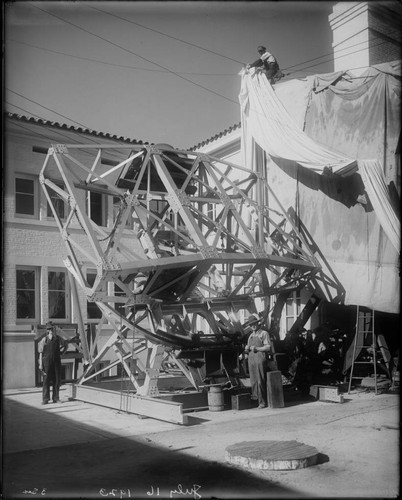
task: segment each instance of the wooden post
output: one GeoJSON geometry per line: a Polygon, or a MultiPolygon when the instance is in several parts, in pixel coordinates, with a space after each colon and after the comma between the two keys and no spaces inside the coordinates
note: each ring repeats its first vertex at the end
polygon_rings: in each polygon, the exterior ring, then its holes
{"type": "Polygon", "coordinates": [[[273,408],[280,408],[284,407],[284,400],[282,382],[282,376],[280,371],[272,371],[267,373],[267,397],[268,407],[273,408]]]}

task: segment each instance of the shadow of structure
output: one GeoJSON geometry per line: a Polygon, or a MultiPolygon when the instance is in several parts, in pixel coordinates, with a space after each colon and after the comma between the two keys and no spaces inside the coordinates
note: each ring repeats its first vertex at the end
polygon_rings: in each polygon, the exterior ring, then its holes
{"type": "MultiPolygon", "coordinates": [[[[89,441],[85,437],[75,444],[58,445],[36,449],[26,449],[16,452],[3,454],[3,498],[28,498],[35,496],[53,498],[130,498],[145,499],[154,497],[159,499],[170,498],[190,498],[195,500],[201,498],[235,498],[248,499],[289,497],[297,497],[297,492],[257,476],[251,472],[215,461],[209,461],[181,452],[189,448],[177,441],[175,448],[162,447],[149,439],[144,442],[138,436],[121,437],[87,423],[72,421],[58,413],[52,413],[12,400],[4,400],[6,408],[3,424],[8,441],[23,439],[18,431],[19,425],[15,422],[21,422],[29,428],[24,431],[38,432],[38,426],[46,425],[46,432],[62,435],[70,433],[73,443],[78,431],[88,438],[89,433],[96,433],[96,438],[89,441]]],[[[7,450],[23,448],[6,446],[7,450]]]]}

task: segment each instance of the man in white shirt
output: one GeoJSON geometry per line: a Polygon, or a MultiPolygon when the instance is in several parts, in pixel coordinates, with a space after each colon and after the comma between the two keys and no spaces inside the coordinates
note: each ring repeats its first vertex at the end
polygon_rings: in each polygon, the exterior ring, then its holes
{"type": "Polygon", "coordinates": [[[259,59],[252,63],[247,65],[247,69],[254,68],[261,68],[267,77],[271,84],[274,84],[276,80],[277,80],[284,76],[280,69],[277,61],[275,57],[263,46],[258,46],[257,50],[260,55],[259,59]]]}

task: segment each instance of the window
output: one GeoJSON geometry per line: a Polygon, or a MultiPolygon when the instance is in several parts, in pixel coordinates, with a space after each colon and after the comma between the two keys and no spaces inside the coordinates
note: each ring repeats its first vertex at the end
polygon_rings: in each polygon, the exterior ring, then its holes
{"type": "Polygon", "coordinates": [[[15,177],[15,214],[21,216],[33,218],[37,218],[38,214],[37,201],[37,184],[36,179],[21,174],[15,177]]]}
{"type": "Polygon", "coordinates": [[[92,192],[87,192],[87,213],[91,220],[99,226],[106,226],[106,201],[105,197],[102,193],[92,192]]]}
{"type": "MultiPolygon", "coordinates": [[[[87,301],[87,319],[89,320],[94,319],[98,320],[102,317],[102,313],[101,311],[95,302],[91,302],[87,301]]],[[[96,273],[87,273],[87,281],[89,286],[92,287],[95,281],[96,275],[96,273]]]]}
{"type": "MultiPolygon", "coordinates": [[[[63,199],[59,196],[57,192],[53,190],[48,186],[49,194],[51,198],[53,206],[57,214],[60,219],[64,219],[66,215],[66,205],[63,199]]],[[[47,217],[52,218],[54,217],[53,212],[48,202],[47,204],[47,217]]],[[[64,190],[64,184],[57,181],[53,181],[60,189],[64,190]]]]}
{"type": "Polygon", "coordinates": [[[48,270],[48,315],[50,320],[66,320],[70,318],[69,309],[70,299],[66,273],[65,271],[55,269],[55,270],[48,270]]]}
{"type": "Polygon", "coordinates": [[[16,317],[19,322],[30,321],[39,321],[39,271],[37,268],[29,267],[16,267],[16,317]]]}
{"type": "Polygon", "coordinates": [[[301,300],[300,296],[297,292],[293,292],[289,297],[286,302],[285,310],[286,332],[288,332],[296,320],[299,315],[301,311],[301,300]]]}

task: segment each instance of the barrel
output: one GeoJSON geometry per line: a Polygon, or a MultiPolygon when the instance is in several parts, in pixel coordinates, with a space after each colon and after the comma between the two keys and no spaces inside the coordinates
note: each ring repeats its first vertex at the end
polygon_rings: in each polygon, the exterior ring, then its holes
{"type": "Polygon", "coordinates": [[[209,410],[212,411],[223,411],[224,409],[224,400],[222,388],[219,386],[211,386],[209,389],[208,396],[208,400],[209,410]]]}

